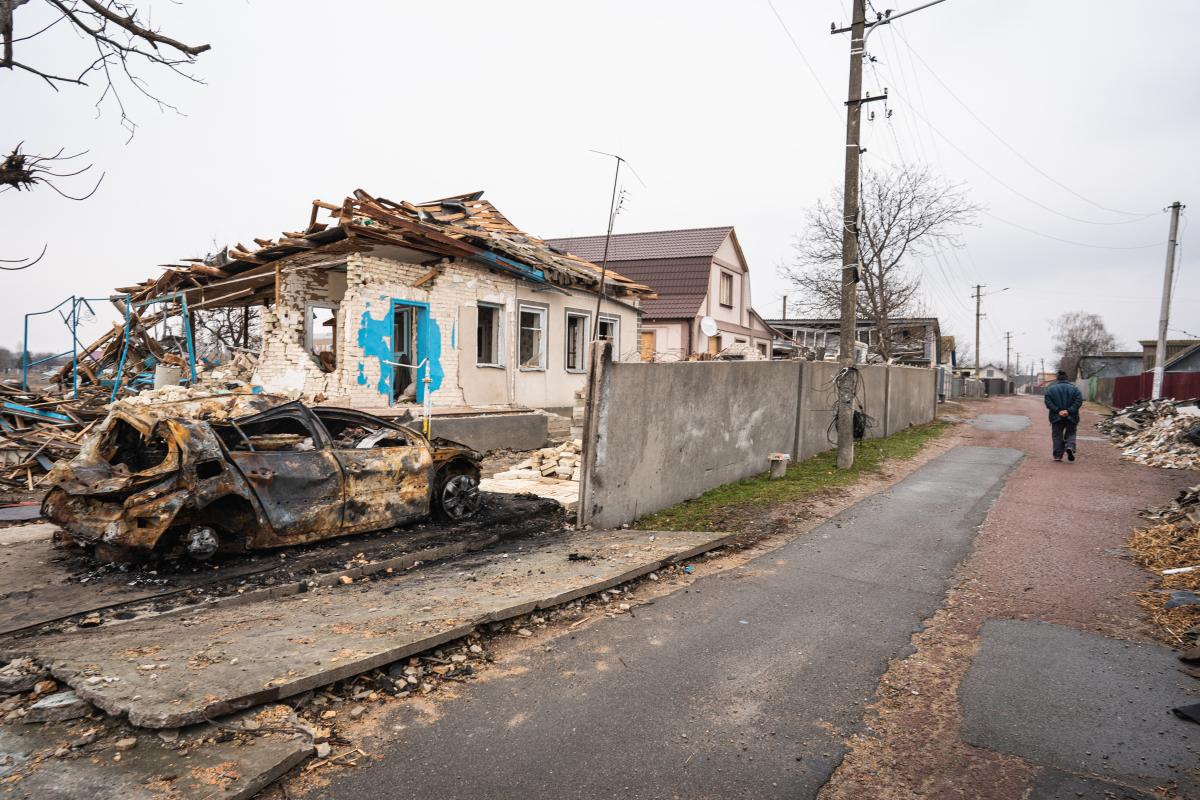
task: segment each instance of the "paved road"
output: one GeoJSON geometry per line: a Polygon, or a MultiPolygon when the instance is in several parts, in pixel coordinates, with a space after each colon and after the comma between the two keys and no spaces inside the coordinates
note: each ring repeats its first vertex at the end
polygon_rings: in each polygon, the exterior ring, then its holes
{"type": "Polygon", "coordinates": [[[1022,452],[1006,448],[958,447],[926,465],[888,491],[862,501],[805,536],[740,568],[713,575],[624,617],[608,620],[555,641],[552,652],[530,651],[502,677],[467,685],[460,699],[441,705],[432,720],[408,706],[392,724],[399,728],[371,748],[380,759],[373,766],[335,777],[317,796],[344,798],[792,798],[813,796],[842,759],[844,738],[860,725],[863,707],[891,658],[908,653],[911,632],[940,606],[950,572],[970,551],[976,530],[1022,452]]]}

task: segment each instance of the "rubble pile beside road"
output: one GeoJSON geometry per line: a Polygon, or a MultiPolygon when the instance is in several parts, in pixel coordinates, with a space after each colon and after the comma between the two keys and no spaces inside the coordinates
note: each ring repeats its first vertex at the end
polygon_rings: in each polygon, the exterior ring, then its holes
{"type": "Polygon", "coordinates": [[[1153,523],[1150,527],[1136,529],[1130,538],[1128,545],[1138,563],[1160,576],[1159,588],[1139,594],[1139,601],[1150,613],[1155,622],[1173,644],[1190,646],[1200,639],[1200,484],[1182,491],[1176,499],[1166,506],[1141,511],[1140,515],[1153,523]]]}
{"type": "Polygon", "coordinates": [[[1180,401],[1161,399],[1141,401],[1103,418],[1096,427],[1122,449],[1126,460],[1150,466],[1172,469],[1200,469],[1200,406],[1195,399],[1180,401]]]}
{"type": "Polygon", "coordinates": [[[582,445],[581,440],[574,439],[556,447],[543,448],[533,452],[529,458],[515,465],[510,470],[498,473],[493,477],[497,480],[564,480],[579,481],[580,477],[582,445]]]}

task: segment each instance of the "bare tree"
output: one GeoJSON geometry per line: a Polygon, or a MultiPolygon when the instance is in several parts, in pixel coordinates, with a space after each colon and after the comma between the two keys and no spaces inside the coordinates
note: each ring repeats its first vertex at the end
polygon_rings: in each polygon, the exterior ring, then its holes
{"type": "Polygon", "coordinates": [[[261,345],[261,319],[259,309],[251,307],[221,307],[212,309],[197,311],[194,315],[195,329],[193,333],[195,337],[198,351],[206,353],[222,351],[248,351],[257,353],[261,345]]]}
{"type": "Polygon", "coordinates": [[[1118,345],[1117,339],[1107,329],[1101,317],[1095,314],[1081,311],[1063,313],[1051,324],[1055,343],[1055,351],[1059,356],[1058,368],[1074,376],[1081,356],[1096,355],[1116,349],[1118,345]]]}
{"type": "MultiPolygon", "coordinates": [[[[148,81],[139,74],[143,68],[166,69],[191,81],[200,81],[184,69],[194,63],[197,56],[212,48],[209,44],[191,46],[166,35],[145,20],[134,3],[117,0],[43,0],[35,6],[28,6],[29,0],[0,0],[0,68],[27,72],[38,77],[57,93],[62,86],[88,86],[93,79],[103,87],[96,104],[98,112],[108,102],[117,107],[121,124],[132,136],[136,128],[124,97],[128,88],[152,101],[160,110],[179,110],[151,91],[148,81]],[[49,65],[36,58],[16,58],[55,30],[73,32],[80,54],[74,63],[49,65]],[[18,9],[31,20],[30,32],[19,35],[15,22],[18,9]]],[[[0,188],[28,189],[39,183],[52,185],[52,178],[81,174],[87,167],[57,175],[52,163],[80,158],[86,151],[63,157],[61,148],[54,156],[21,154],[19,144],[4,162],[6,169],[0,173],[0,188]]],[[[47,53],[47,47],[33,48],[47,53]]]]}
{"type": "MultiPolygon", "coordinates": [[[[875,349],[884,360],[891,360],[895,344],[889,321],[898,317],[911,316],[921,308],[919,295],[920,279],[908,269],[908,259],[928,255],[940,246],[960,247],[957,228],[974,223],[978,207],[967,201],[963,188],[934,176],[926,167],[904,166],[891,171],[865,170],[861,194],[861,222],[858,237],[861,267],[856,316],[871,322],[877,328],[878,342],[875,349]]],[[[820,200],[807,212],[805,229],[794,241],[796,256],[792,264],[781,267],[779,272],[803,293],[796,305],[802,312],[838,316],[840,311],[843,223],[841,190],[835,190],[828,200],[820,200]]]]}

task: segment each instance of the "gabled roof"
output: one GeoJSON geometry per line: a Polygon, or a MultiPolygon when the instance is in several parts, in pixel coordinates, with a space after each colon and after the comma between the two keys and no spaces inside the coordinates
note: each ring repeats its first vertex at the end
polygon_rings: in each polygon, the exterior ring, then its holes
{"type": "Polygon", "coordinates": [[[1200,352],[1200,342],[1181,351],[1166,361],[1164,365],[1164,369],[1168,370],[1177,364],[1181,363],[1186,359],[1191,358],[1195,353],[1200,352]]]}
{"type": "MultiPolygon", "coordinates": [[[[713,256],[734,230],[732,226],[616,234],[611,237],[608,249],[608,264],[616,266],[626,278],[648,286],[657,294],[657,298],[643,300],[641,307],[645,319],[685,319],[697,316],[708,290],[713,256]]],[[[546,242],[557,249],[598,264],[603,263],[606,236],[551,238],[546,242]]]]}
{"type": "MultiPolygon", "coordinates": [[[[612,235],[609,245],[608,262],[712,257],[733,229],[732,225],[716,227],[617,234],[612,235]]],[[[593,236],[553,238],[546,241],[552,246],[597,264],[601,263],[604,257],[605,235],[593,236]]]]}
{"type": "MultiPolygon", "coordinates": [[[[191,305],[198,301],[208,305],[262,303],[274,292],[275,262],[288,258],[320,265],[331,256],[367,250],[378,244],[393,245],[437,257],[464,258],[536,283],[600,291],[601,269],[585,259],[558,251],[539,238],[519,229],[478,192],[416,204],[373,197],[360,188],[338,205],[313,200],[308,227],[302,231],[286,232],[277,240],[255,239],[256,249],[239,243],[204,259],[184,259],[189,264],[165,265],[168,270],[156,278],[118,291],[132,294],[135,301],[182,290],[191,305]],[[316,221],[322,208],[335,220],[329,224],[316,221]]],[[[635,295],[653,297],[651,288],[610,269],[604,276],[606,291],[617,297],[635,295]]]]}

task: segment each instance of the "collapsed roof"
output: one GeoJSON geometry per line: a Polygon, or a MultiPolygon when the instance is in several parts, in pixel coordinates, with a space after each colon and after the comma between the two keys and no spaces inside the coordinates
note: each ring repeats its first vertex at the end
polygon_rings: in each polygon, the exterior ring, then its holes
{"type": "MultiPolygon", "coordinates": [[[[541,239],[516,227],[478,191],[418,204],[375,197],[360,189],[338,205],[314,200],[308,226],[302,231],[284,232],[278,240],[254,239],[255,249],[239,243],[203,259],[184,259],[182,264],[164,264],[165,271],[156,278],[117,291],[130,294],[135,302],[182,292],[191,308],[268,304],[274,301],[279,273],[286,258],[288,269],[340,266],[346,254],[371,250],[378,245],[392,245],[408,251],[414,261],[433,263],[445,257],[466,259],[528,281],[595,292],[600,292],[602,269],[593,263],[557,249],[541,239]],[[334,222],[317,222],[321,210],[328,211],[334,222]]],[[[654,297],[653,289],[608,269],[603,276],[604,292],[613,298],[654,297]]]]}

